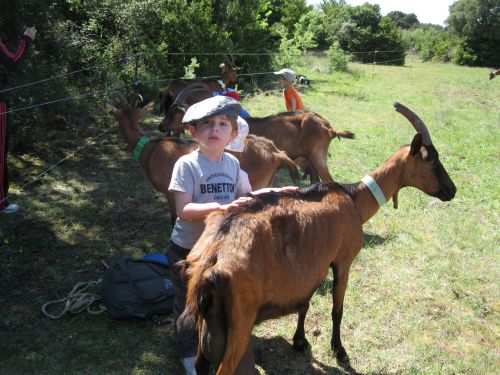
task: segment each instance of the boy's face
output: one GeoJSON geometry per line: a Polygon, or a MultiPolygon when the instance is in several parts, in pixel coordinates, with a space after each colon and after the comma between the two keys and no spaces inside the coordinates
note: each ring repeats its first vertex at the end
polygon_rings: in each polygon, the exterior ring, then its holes
{"type": "Polygon", "coordinates": [[[284,77],[280,75],[278,78],[280,86],[283,88],[287,87],[289,84],[289,83],[284,77]]]}
{"type": "Polygon", "coordinates": [[[225,147],[237,136],[237,130],[233,126],[230,118],[225,115],[216,115],[204,121],[189,127],[190,132],[192,137],[198,139],[201,150],[205,149],[210,151],[223,152],[225,147]]]}

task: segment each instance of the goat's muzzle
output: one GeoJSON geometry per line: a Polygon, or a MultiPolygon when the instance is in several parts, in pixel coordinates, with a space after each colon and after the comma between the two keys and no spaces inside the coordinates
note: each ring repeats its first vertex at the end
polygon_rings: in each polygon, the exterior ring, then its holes
{"type": "Polygon", "coordinates": [[[456,187],[452,182],[451,186],[443,186],[442,189],[434,196],[436,197],[443,201],[451,201],[455,196],[457,191],[456,187]]]}
{"type": "Polygon", "coordinates": [[[455,196],[457,189],[454,183],[450,177],[442,164],[438,160],[438,162],[435,166],[434,170],[437,178],[439,182],[440,189],[437,193],[432,195],[443,201],[448,201],[452,200],[455,196]]]}

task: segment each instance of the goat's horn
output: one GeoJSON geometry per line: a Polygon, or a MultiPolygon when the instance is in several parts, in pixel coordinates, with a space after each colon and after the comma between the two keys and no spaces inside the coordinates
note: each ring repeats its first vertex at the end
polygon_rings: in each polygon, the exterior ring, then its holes
{"type": "Polygon", "coordinates": [[[393,105],[396,111],[398,112],[408,119],[417,132],[422,134],[422,143],[428,146],[432,145],[432,141],[428,130],[426,126],[422,120],[411,110],[407,107],[403,105],[398,102],[394,102],[393,105]]]}
{"type": "Polygon", "coordinates": [[[134,103],[134,107],[137,107],[138,104],[144,102],[144,100],[141,94],[137,94],[137,96],[134,103]]]}

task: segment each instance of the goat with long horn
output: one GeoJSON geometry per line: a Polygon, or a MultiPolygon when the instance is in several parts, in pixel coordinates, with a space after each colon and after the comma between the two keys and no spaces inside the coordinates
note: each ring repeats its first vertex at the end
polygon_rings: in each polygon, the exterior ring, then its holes
{"type": "Polygon", "coordinates": [[[197,375],[207,374],[211,364],[217,371],[217,375],[244,374],[251,373],[253,366],[249,340],[253,326],[263,321],[298,312],[297,329],[293,337],[294,348],[303,349],[308,345],[304,331],[304,322],[310,299],[331,268],[334,274],[331,347],[340,365],[349,366],[349,357],[341,342],[340,329],[343,312],[343,303],[351,264],[363,246],[363,226],[390,197],[394,197],[402,187],[414,187],[431,196],[447,201],[454,199],[456,187],[441,163],[426,126],[412,111],[396,102],[395,109],[408,118],[417,131],[410,145],[404,145],[372,173],[355,184],[341,184],[334,182],[324,182],[290,193],[272,193],[257,197],[249,204],[228,213],[213,213],[207,218],[205,231],[188,256],[185,267],[189,280],[186,308],[181,319],[198,319],[200,337],[197,364],[197,375]]]}

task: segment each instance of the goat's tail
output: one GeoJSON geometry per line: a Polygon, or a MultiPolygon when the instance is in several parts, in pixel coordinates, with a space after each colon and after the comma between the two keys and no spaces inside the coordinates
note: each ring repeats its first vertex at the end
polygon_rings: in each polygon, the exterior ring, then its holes
{"type": "Polygon", "coordinates": [[[280,154],[281,165],[287,168],[290,174],[290,176],[296,184],[300,179],[301,179],[299,171],[295,162],[287,156],[285,152],[281,151],[280,150],[279,156],[280,154]]]}
{"type": "Polygon", "coordinates": [[[337,130],[333,128],[331,128],[330,131],[330,135],[332,138],[337,137],[340,139],[340,138],[353,139],[355,138],[355,134],[349,131],[339,130],[337,130]]]}

